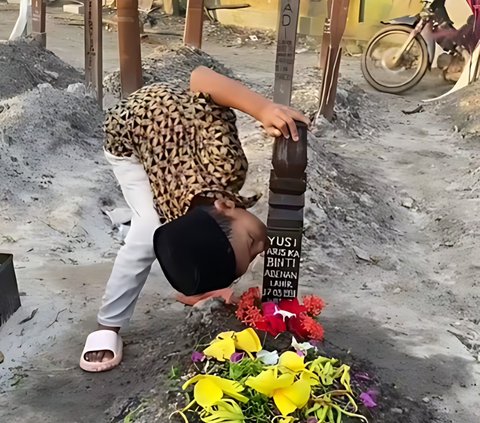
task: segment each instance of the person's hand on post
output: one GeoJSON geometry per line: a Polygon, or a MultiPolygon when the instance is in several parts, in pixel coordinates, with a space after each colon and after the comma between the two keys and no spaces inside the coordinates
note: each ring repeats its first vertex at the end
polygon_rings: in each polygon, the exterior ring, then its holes
{"type": "Polygon", "coordinates": [[[263,107],[259,114],[259,119],[268,135],[274,137],[279,137],[283,135],[286,139],[292,137],[293,141],[298,141],[299,137],[295,121],[299,121],[304,123],[308,126],[310,123],[307,117],[306,117],[300,112],[290,107],[283,105],[270,102],[263,107]]]}

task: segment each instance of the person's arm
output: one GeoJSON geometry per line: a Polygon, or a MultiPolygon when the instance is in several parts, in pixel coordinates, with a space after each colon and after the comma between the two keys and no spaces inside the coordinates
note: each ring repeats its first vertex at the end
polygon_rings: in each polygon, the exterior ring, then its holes
{"type": "Polygon", "coordinates": [[[277,137],[283,134],[284,137],[289,138],[290,133],[294,141],[298,141],[298,134],[294,120],[301,121],[308,125],[309,121],[303,114],[289,107],[275,103],[249,89],[241,83],[224,76],[208,68],[202,66],[197,68],[192,72],[190,82],[190,88],[192,92],[200,92],[209,94],[214,102],[222,106],[234,108],[248,114],[261,122],[267,133],[271,136],[277,137]]]}

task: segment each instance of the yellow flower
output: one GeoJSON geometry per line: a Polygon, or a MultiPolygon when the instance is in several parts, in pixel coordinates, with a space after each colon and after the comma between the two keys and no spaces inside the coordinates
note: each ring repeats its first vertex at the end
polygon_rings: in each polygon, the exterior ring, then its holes
{"type": "Polygon", "coordinates": [[[234,401],[229,399],[225,399],[213,405],[208,411],[206,409],[202,414],[202,421],[208,423],[244,423],[245,418],[239,405],[234,401]]]}
{"type": "Polygon", "coordinates": [[[264,371],[255,377],[249,377],[244,384],[267,396],[272,397],[278,409],[284,417],[298,409],[304,407],[307,403],[310,397],[311,389],[309,383],[303,380],[294,381],[294,375],[290,373],[286,373],[279,376],[277,366],[264,371]]]}
{"type": "Polygon", "coordinates": [[[254,353],[261,351],[262,349],[261,341],[256,333],[251,327],[240,332],[235,333],[234,337],[235,343],[235,347],[239,350],[244,351],[248,353],[254,353]]]}
{"type": "Polygon", "coordinates": [[[218,361],[222,361],[229,360],[231,356],[235,353],[235,345],[233,337],[222,339],[218,339],[218,337],[202,352],[208,357],[212,357],[218,360],[218,361]]]}
{"type": "Polygon", "coordinates": [[[242,385],[237,382],[225,379],[212,375],[197,375],[192,378],[183,385],[182,389],[185,390],[189,385],[195,384],[194,393],[194,398],[197,403],[205,409],[214,405],[224,397],[224,395],[228,396],[241,402],[247,402],[248,398],[239,393],[244,390],[242,385]]]}
{"type": "Polygon", "coordinates": [[[261,351],[262,347],[257,334],[251,327],[243,331],[239,332],[228,331],[220,333],[203,352],[206,356],[215,358],[219,361],[229,360],[237,349],[249,353],[261,351]]]}
{"type": "Polygon", "coordinates": [[[298,373],[303,371],[306,369],[304,361],[304,357],[299,356],[297,353],[290,351],[285,351],[280,357],[278,365],[282,372],[289,372],[298,373]]]}

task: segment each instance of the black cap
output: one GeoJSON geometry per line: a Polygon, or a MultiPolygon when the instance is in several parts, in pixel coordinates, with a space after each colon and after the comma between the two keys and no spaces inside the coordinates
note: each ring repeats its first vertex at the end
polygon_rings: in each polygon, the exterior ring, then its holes
{"type": "Polygon", "coordinates": [[[232,246],[227,236],[213,217],[206,211],[200,208],[195,208],[183,216],[158,228],[155,232],[153,241],[155,254],[166,277],[173,288],[185,295],[195,295],[225,288],[231,285],[236,278],[236,260],[232,246]]]}

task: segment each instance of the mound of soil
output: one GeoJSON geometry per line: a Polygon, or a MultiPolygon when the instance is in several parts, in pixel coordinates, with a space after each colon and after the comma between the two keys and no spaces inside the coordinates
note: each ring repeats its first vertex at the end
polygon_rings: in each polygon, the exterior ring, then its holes
{"type": "Polygon", "coordinates": [[[454,94],[453,94],[441,103],[440,108],[441,112],[451,117],[455,129],[461,132],[467,138],[480,138],[480,116],[479,112],[480,108],[480,81],[469,86],[454,94]]]}
{"type": "MultiPolygon", "coordinates": [[[[203,344],[227,328],[231,330],[240,330],[244,328],[234,316],[233,309],[214,300],[209,302],[201,309],[194,309],[187,318],[175,338],[183,341],[172,344],[168,349],[178,353],[167,354],[161,340],[151,338],[148,342],[148,359],[153,365],[149,369],[148,383],[153,390],[151,395],[132,394],[128,399],[119,400],[108,412],[110,423],[122,422],[129,418],[138,423],[162,423],[168,420],[171,413],[185,405],[186,400],[181,387],[183,383],[179,376],[186,374],[191,364],[191,352],[197,349],[199,343],[203,344]],[[163,395],[156,389],[161,386],[163,395]]],[[[426,403],[416,401],[400,392],[393,386],[383,383],[375,376],[376,372],[372,364],[359,360],[348,352],[325,342],[321,347],[323,355],[339,358],[345,363],[351,366],[355,389],[358,392],[373,390],[377,392],[378,407],[369,410],[362,406],[360,411],[373,423],[397,423],[401,420],[410,423],[433,423],[437,421],[434,415],[426,403]],[[358,374],[363,378],[354,378],[358,374]]],[[[264,347],[269,351],[287,349],[292,339],[286,334],[275,339],[268,337],[264,347]]],[[[359,420],[344,418],[343,423],[354,423],[359,420]]],[[[184,420],[174,416],[172,421],[179,423],[184,420]]]]}
{"type": "Polygon", "coordinates": [[[36,42],[25,40],[18,41],[0,42],[0,99],[4,99],[17,95],[34,88],[39,84],[44,83],[48,83],[57,88],[65,88],[70,84],[80,81],[82,78],[82,74],[71,66],[67,64],[60,59],[52,52],[41,47],[36,42]]]}
{"type": "MultiPolygon", "coordinates": [[[[191,72],[199,66],[205,66],[225,75],[233,77],[232,71],[209,55],[203,51],[188,47],[183,46],[177,49],[158,49],[156,52],[142,60],[142,64],[144,85],[148,85],[154,83],[171,83],[177,85],[188,90],[191,72]]],[[[117,98],[121,97],[120,74],[118,70],[104,77],[104,87],[106,92],[110,93],[117,98]]]]}
{"type": "Polygon", "coordinates": [[[100,131],[103,114],[93,98],[87,95],[83,84],[75,84],[64,90],[53,87],[49,84],[42,84],[37,87],[20,95],[0,102],[0,178],[2,182],[0,192],[1,216],[6,225],[0,225],[0,245],[6,243],[17,243],[3,248],[16,248],[19,252],[35,249],[38,253],[47,251],[50,255],[75,263],[84,259],[77,249],[82,249],[93,257],[100,256],[93,246],[101,246],[102,250],[112,245],[109,229],[100,208],[106,204],[110,204],[120,197],[111,172],[102,156],[103,138],[100,131]]]}

